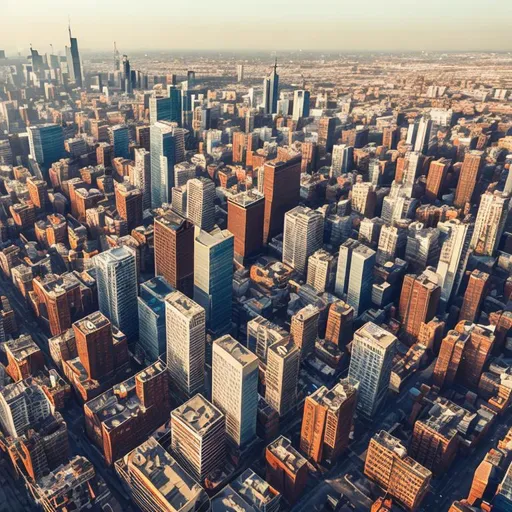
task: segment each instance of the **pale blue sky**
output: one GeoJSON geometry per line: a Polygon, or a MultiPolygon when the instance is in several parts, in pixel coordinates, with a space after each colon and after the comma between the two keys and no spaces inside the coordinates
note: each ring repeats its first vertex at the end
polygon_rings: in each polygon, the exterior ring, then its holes
{"type": "Polygon", "coordinates": [[[110,49],[115,39],[121,51],[144,49],[180,49],[279,50],[300,49],[349,51],[354,50],[512,50],[512,0],[318,0],[30,0],[0,0],[0,49],[27,51],[30,42],[41,52],[49,51],[49,43],[57,50],[67,44],[67,17],[71,16],[73,32],[79,40],[80,49],[110,49]]]}

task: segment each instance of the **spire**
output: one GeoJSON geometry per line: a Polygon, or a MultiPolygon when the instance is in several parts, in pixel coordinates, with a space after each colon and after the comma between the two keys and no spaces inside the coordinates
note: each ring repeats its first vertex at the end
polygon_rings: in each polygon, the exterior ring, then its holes
{"type": "Polygon", "coordinates": [[[68,27],[70,39],[72,38],[71,26],[70,17],[68,14],[68,27]]]}
{"type": "Polygon", "coordinates": [[[274,73],[277,73],[277,55],[275,58],[274,71],[274,73]]]}

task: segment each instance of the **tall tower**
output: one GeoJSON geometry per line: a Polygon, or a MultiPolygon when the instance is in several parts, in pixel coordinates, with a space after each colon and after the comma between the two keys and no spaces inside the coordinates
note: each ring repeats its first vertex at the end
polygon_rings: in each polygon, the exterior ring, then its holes
{"type": "Polygon", "coordinates": [[[318,334],[318,321],[320,314],[318,307],[309,304],[292,316],[291,321],[290,332],[293,341],[297,346],[301,352],[301,357],[303,358],[314,351],[316,341],[318,334]]]}
{"type": "Polygon", "coordinates": [[[205,309],[207,326],[210,331],[218,335],[228,332],[231,327],[232,309],[232,289],[234,246],[234,237],[229,231],[223,230],[212,235],[202,230],[196,237],[194,249],[194,300],[205,309]]]}
{"type": "Polygon", "coordinates": [[[475,268],[470,275],[464,297],[463,303],[460,311],[459,320],[466,320],[470,322],[474,322],[478,319],[480,306],[485,296],[486,296],[489,283],[489,274],[488,274],[475,268]]]}
{"type": "Polygon", "coordinates": [[[113,248],[94,257],[94,261],[97,271],[97,280],[99,307],[100,311],[120,330],[129,338],[135,337],[138,332],[138,314],[137,293],[138,287],[135,255],[124,246],[113,248]]]}
{"type": "Polygon", "coordinates": [[[307,266],[307,261],[310,255],[322,247],[324,231],[324,219],[321,213],[308,207],[298,206],[285,214],[283,245],[283,262],[289,265],[302,275],[306,274],[307,266]]]}
{"type": "Polygon", "coordinates": [[[475,188],[484,160],[484,153],[481,151],[471,151],[465,155],[464,161],[460,173],[455,194],[454,205],[461,208],[467,203],[471,202],[475,188]]]}
{"type": "Polygon", "coordinates": [[[154,243],[155,265],[155,275],[164,277],[171,286],[189,296],[193,295],[194,249],[194,227],[192,223],[171,211],[166,211],[163,215],[156,217],[154,223],[154,243]]]}
{"type": "Polygon", "coordinates": [[[165,298],[166,309],[167,365],[172,381],[184,395],[191,396],[200,391],[204,388],[205,341],[205,312],[203,308],[179,291],[174,291],[165,298]]]}
{"type": "Polygon", "coordinates": [[[212,376],[212,403],[223,412],[226,418],[226,436],[237,446],[245,446],[256,437],[256,425],[258,405],[258,382],[259,360],[253,353],[230,336],[226,335],[216,340],[213,345],[212,376]]]}
{"type": "Polygon", "coordinates": [[[72,38],[71,27],[69,23],[70,50],[70,53],[72,62],[70,64],[68,61],[68,66],[71,66],[73,70],[73,75],[75,84],[79,87],[83,87],[83,76],[80,58],[78,47],[77,39],[73,37],[72,38]]]}
{"type": "Polygon", "coordinates": [[[214,203],[216,195],[214,182],[206,177],[190,179],[187,183],[187,215],[194,225],[204,231],[209,232],[215,227],[215,207],[214,203]]]}
{"type": "Polygon", "coordinates": [[[323,386],[306,398],[302,423],[300,448],[303,453],[318,463],[325,461],[333,464],[348,446],[354,412],[356,407],[357,387],[348,379],[343,379],[330,390],[323,386]]]}
{"type": "Polygon", "coordinates": [[[279,94],[279,76],[277,73],[277,57],[275,63],[271,72],[263,81],[263,101],[264,113],[268,115],[272,114],[277,113],[277,105],[279,94]]]}
{"type": "Polygon", "coordinates": [[[268,347],[267,354],[266,387],[265,401],[282,417],[295,407],[297,402],[297,386],[300,362],[300,351],[290,338],[285,338],[268,347]]]}
{"type": "Polygon", "coordinates": [[[151,158],[151,203],[153,208],[159,207],[164,203],[171,203],[171,190],[174,186],[174,165],[182,160],[185,155],[181,155],[180,147],[184,145],[184,130],[177,128],[174,124],[167,121],[157,121],[151,126],[150,130],[151,146],[150,144],[151,158]]]}
{"type": "Polygon", "coordinates": [[[498,245],[505,226],[509,204],[509,196],[497,191],[493,193],[489,191],[481,196],[481,198],[472,239],[471,246],[477,254],[484,256],[493,256],[498,245]]]}
{"type": "Polygon", "coordinates": [[[421,324],[429,322],[436,314],[441,294],[441,288],[439,285],[439,277],[432,269],[428,269],[419,276],[409,274],[405,276],[402,288],[399,305],[399,316],[403,323],[403,328],[406,333],[415,339],[419,335],[421,324]]]}
{"type": "Polygon", "coordinates": [[[353,379],[359,383],[358,391],[357,408],[363,417],[371,419],[385,399],[388,391],[392,366],[397,340],[395,336],[373,323],[368,322],[355,332],[352,348],[352,355],[349,370],[349,378],[353,379]]]}
{"type": "Polygon", "coordinates": [[[294,90],[293,111],[293,120],[298,121],[300,118],[309,116],[310,106],[310,92],[306,90],[294,90]]]}

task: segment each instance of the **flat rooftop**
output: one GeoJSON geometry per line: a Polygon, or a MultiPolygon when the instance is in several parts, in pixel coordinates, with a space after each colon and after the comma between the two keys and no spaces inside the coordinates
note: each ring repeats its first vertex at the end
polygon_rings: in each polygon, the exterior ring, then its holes
{"type": "Polygon", "coordinates": [[[258,360],[257,356],[252,352],[236,340],[230,335],[226,335],[214,341],[214,345],[219,347],[228,353],[239,363],[244,367],[249,364],[253,362],[258,360]]]}
{"type": "Polygon", "coordinates": [[[307,464],[307,460],[292,446],[290,441],[282,435],[266,447],[267,449],[292,472],[295,473],[299,471],[303,466],[307,464]]]}
{"type": "Polygon", "coordinates": [[[97,311],[77,321],[72,325],[85,334],[87,334],[96,331],[110,324],[108,318],[99,311],[97,311]]]}
{"type": "Polygon", "coordinates": [[[243,207],[247,207],[251,205],[264,200],[264,195],[256,189],[250,189],[250,190],[239,193],[232,196],[228,200],[233,203],[239,205],[243,207]]]}
{"type": "Polygon", "coordinates": [[[244,473],[231,483],[232,488],[251,505],[253,505],[257,510],[261,510],[272,502],[280,500],[280,493],[270,486],[271,485],[258,475],[252,469],[247,469],[244,473]]]}
{"type": "Polygon", "coordinates": [[[188,318],[191,318],[199,314],[204,313],[204,309],[198,304],[181,292],[176,290],[166,296],[165,301],[169,306],[171,306],[177,310],[184,316],[188,318]]]}
{"type": "Polygon", "coordinates": [[[248,503],[228,484],[225,488],[212,498],[211,505],[212,506],[211,511],[214,512],[256,512],[256,510],[248,503]]]}
{"type": "Polygon", "coordinates": [[[41,351],[30,335],[22,335],[17,339],[6,343],[5,345],[6,351],[11,353],[15,360],[22,361],[31,355],[41,351]]]}
{"type": "Polygon", "coordinates": [[[201,395],[199,393],[179,407],[172,411],[172,417],[178,419],[187,425],[192,429],[199,434],[202,434],[213,425],[219,421],[224,419],[223,413],[201,395]]]}
{"type": "Polygon", "coordinates": [[[372,322],[368,322],[356,331],[355,335],[371,340],[382,348],[387,348],[396,342],[397,338],[392,334],[387,331],[381,327],[372,322]]]}
{"type": "Polygon", "coordinates": [[[159,223],[169,229],[176,231],[188,226],[190,223],[184,218],[179,215],[173,211],[167,210],[165,213],[155,218],[155,223],[159,223]]]}
{"type": "Polygon", "coordinates": [[[139,472],[148,480],[164,500],[170,505],[171,509],[177,512],[194,504],[207,501],[208,497],[203,489],[175,460],[152,436],[144,443],[125,456],[124,460],[128,467],[129,472],[139,472]]]}

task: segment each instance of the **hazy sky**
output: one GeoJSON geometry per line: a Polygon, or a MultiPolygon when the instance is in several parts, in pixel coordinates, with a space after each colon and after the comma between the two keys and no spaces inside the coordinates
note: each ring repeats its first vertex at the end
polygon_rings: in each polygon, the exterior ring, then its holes
{"type": "Polygon", "coordinates": [[[291,49],[348,51],[353,50],[512,50],[512,0],[225,0],[0,0],[0,49],[26,51],[30,43],[42,53],[48,52],[50,42],[61,51],[68,40],[67,27],[68,13],[71,18],[73,33],[78,39],[80,50],[110,49],[115,39],[121,52],[145,49],[172,49],[287,50],[291,49]]]}

